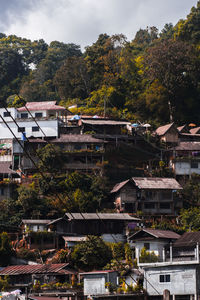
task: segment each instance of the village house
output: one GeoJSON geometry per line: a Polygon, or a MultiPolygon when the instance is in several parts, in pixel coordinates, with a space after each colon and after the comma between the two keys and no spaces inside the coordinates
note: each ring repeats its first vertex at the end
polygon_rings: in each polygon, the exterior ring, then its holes
{"type": "Polygon", "coordinates": [[[172,156],[171,156],[169,164],[173,171],[177,177],[178,178],[181,176],[186,176],[190,177],[192,173],[200,174],[200,142],[191,141],[189,142],[180,142],[179,145],[172,149],[172,156]]]}
{"type": "Polygon", "coordinates": [[[155,135],[159,137],[161,142],[162,141],[164,142],[168,145],[174,145],[178,144],[179,140],[179,130],[178,132],[177,128],[174,123],[170,123],[170,124],[165,125],[157,128],[155,132],[155,135]]]}
{"type": "Polygon", "coordinates": [[[60,263],[58,264],[46,264],[24,265],[13,265],[2,268],[1,268],[0,272],[0,276],[4,279],[4,276],[9,276],[9,284],[18,288],[26,286],[28,284],[34,284],[37,280],[41,284],[53,282],[69,282],[70,284],[72,276],[77,275],[76,271],[70,267],[68,263],[60,263]]]}
{"type": "Polygon", "coordinates": [[[175,192],[182,190],[182,188],[178,182],[173,178],[133,177],[125,181],[119,183],[115,185],[111,191],[116,208],[120,212],[124,211],[125,212],[136,213],[137,211],[141,211],[145,214],[156,215],[161,215],[165,214],[172,215],[176,215],[178,211],[182,206],[181,198],[180,200],[179,197],[175,196],[175,192]]]}
{"type": "Polygon", "coordinates": [[[50,230],[54,232],[59,236],[62,237],[62,243],[64,238],[71,236],[78,237],[83,237],[88,235],[92,235],[101,236],[105,242],[126,242],[126,237],[128,228],[128,224],[137,224],[140,220],[140,219],[132,217],[127,214],[107,213],[66,213],[63,217],[56,220],[52,221],[47,225],[50,230]]]}
{"type": "Polygon", "coordinates": [[[109,286],[115,288],[118,284],[118,273],[117,271],[109,270],[106,270],[102,271],[95,271],[91,272],[79,273],[79,276],[83,278],[84,286],[84,295],[87,296],[98,295],[102,295],[109,294],[109,286]]]}
{"type": "Polygon", "coordinates": [[[153,253],[158,257],[158,261],[163,261],[165,260],[165,256],[164,247],[172,242],[176,241],[180,236],[180,235],[172,231],[148,228],[144,228],[144,229],[138,231],[129,237],[129,242],[131,246],[131,247],[135,249],[135,259],[136,257],[138,264],[141,251],[144,247],[149,253],[153,253]]]}

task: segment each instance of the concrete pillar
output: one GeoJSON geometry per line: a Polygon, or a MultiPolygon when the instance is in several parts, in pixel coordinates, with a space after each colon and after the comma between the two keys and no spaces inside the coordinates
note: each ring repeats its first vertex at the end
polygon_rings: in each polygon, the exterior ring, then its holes
{"type": "Polygon", "coordinates": [[[163,300],[170,300],[170,294],[169,290],[165,289],[163,292],[163,300]]]}
{"type": "Polygon", "coordinates": [[[162,254],[163,262],[165,262],[165,248],[163,246],[162,254]]]}
{"type": "Polygon", "coordinates": [[[170,262],[174,261],[173,260],[172,249],[172,243],[170,243],[170,262]]]}
{"type": "Polygon", "coordinates": [[[176,297],[174,296],[176,295],[172,295],[172,300],[175,300],[176,297]]]}
{"type": "Polygon", "coordinates": [[[197,241],[196,250],[196,257],[198,264],[199,262],[199,243],[197,241]]]}

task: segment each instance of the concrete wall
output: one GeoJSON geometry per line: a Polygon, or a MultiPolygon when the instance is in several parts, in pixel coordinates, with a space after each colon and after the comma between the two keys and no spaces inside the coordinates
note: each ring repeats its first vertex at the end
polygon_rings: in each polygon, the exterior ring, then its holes
{"type": "Polygon", "coordinates": [[[144,244],[149,243],[149,249],[146,251],[153,252],[157,255],[162,259],[163,257],[163,248],[167,243],[168,245],[168,241],[136,241],[135,244],[135,255],[138,261],[141,251],[141,249],[146,245],[144,244]]]}
{"type": "Polygon", "coordinates": [[[189,175],[193,173],[200,174],[200,162],[196,162],[198,163],[198,168],[191,168],[191,162],[189,161],[177,161],[172,163],[172,167],[176,175],[189,175]]]}
{"type": "Polygon", "coordinates": [[[196,265],[188,265],[184,264],[182,265],[175,265],[159,267],[148,267],[148,269],[145,269],[144,276],[144,287],[149,295],[154,296],[162,295],[164,290],[167,289],[169,290],[171,295],[192,295],[196,294],[197,290],[196,285],[197,285],[196,270],[196,265]],[[170,275],[170,282],[160,282],[160,275],[170,275]]]}

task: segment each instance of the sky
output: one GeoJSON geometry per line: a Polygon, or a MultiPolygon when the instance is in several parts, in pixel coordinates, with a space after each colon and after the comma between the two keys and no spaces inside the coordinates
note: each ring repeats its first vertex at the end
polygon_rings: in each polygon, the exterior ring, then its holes
{"type": "Polygon", "coordinates": [[[128,40],[132,40],[137,32],[140,28],[144,29],[148,26],[156,26],[160,31],[165,24],[170,22],[174,25],[181,19],[185,19],[192,6],[196,6],[198,0],[0,0],[0,32],[7,34],[14,34],[21,37],[33,40],[43,39],[48,43],[55,40],[66,43],[73,43],[81,45],[82,49],[86,46],[95,42],[101,33],[106,33],[110,35],[123,33],[128,40]]]}

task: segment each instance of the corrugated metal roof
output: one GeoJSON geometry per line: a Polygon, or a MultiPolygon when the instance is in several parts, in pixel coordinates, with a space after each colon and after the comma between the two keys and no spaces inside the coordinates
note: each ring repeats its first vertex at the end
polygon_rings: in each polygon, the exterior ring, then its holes
{"type": "Polygon", "coordinates": [[[47,224],[53,220],[49,220],[35,219],[22,219],[22,223],[27,224],[47,224]]]}
{"type": "Polygon", "coordinates": [[[171,239],[179,239],[180,237],[180,235],[172,231],[164,230],[155,229],[149,228],[145,228],[137,232],[132,235],[131,235],[129,239],[133,240],[137,240],[138,237],[141,236],[142,233],[146,233],[156,238],[171,239]]]}
{"type": "Polygon", "coordinates": [[[16,172],[11,169],[10,170],[11,162],[0,162],[0,174],[17,174],[17,172],[16,172]]]}
{"type": "Polygon", "coordinates": [[[157,135],[161,136],[165,134],[174,124],[175,123],[171,123],[163,126],[158,127],[155,132],[156,132],[157,135]]]}
{"type": "Polygon", "coordinates": [[[110,120],[92,119],[94,120],[84,120],[83,119],[79,120],[79,123],[82,124],[99,125],[113,125],[111,126],[118,125],[131,125],[131,123],[126,121],[122,121],[110,120]]]}
{"type": "Polygon", "coordinates": [[[194,246],[198,243],[200,243],[200,231],[196,231],[198,232],[187,232],[182,235],[173,245],[173,247],[187,247],[194,246]]]}
{"type": "Polygon", "coordinates": [[[25,106],[17,109],[19,112],[27,111],[27,109],[26,108],[27,106],[28,110],[32,111],[43,110],[66,110],[66,108],[58,105],[56,105],[56,101],[44,101],[42,102],[28,102],[26,103],[26,107],[25,106]]]}
{"type": "Polygon", "coordinates": [[[92,137],[92,135],[84,134],[63,134],[59,137],[61,138],[57,138],[50,141],[53,143],[101,143],[101,144],[105,142],[103,140],[92,137]]]}
{"type": "Polygon", "coordinates": [[[166,189],[177,190],[181,190],[182,188],[180,184],[173,178],[162,178],[154,177],[156,178],[148,177],[133,177],[132,179],[138,188],[143,189],[166,189]]]}
{"type": "Polygon", "coordinates": [[[190,151],[200,151],[200,142],[196,142],[190,141],[192,142],[180,142],[180,144],[174,148],[176,149],[174,150],[180,150],[185,151],[183,150],[190,151]]]}
{"type": "Polygon", "coordinates": [[[156,178],[150,177],[133,177],[133,178],[122,182],[115,185],[111,191],[111,193],[113,193],[117,192],[125,185],[129,182],[133,182],[139,189],[166,189],[177,190],[181,190],[182,188],[178,182],[173,178],[162,178],[154,177],[156,178]]]}
{"type": "Polygon", "coordinates": [[[65,242],[77,242],[86,241],[87,240],[87,236],[62,236],[62,238],[63,238],[65,242]]]}
{"type": "MultiPolygon", "coordinates": [[[[11,275],[30,274],[35,274],[54,273],[58,273],[69,265],[68,263],[62,263],[60,264],[46,264],[28,265],[15,265],[6,267],[1,270],[0,271],[0,275],[11,275]]],[[[63,270],[68,272],[70,270],[63,270]]]]}
{"type": "Polygon", "coordinates": [[[190,131],[191,134],[199,134],[200,132],[200,127],[194,127],[196,128],[191,128],[190,131]]]}
{"type": "Polygon", "coordinates": [[[68,219],[84,220],[96,220],[100,219],[105,220],[123,220],[132,221],[136,220],[137,221],[141,219],[135,218],[131,216],[127,213],[81,213],[83,214],[77,213],[67,213],[64,215],[66,215],[68,219]]]}

